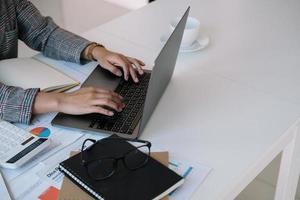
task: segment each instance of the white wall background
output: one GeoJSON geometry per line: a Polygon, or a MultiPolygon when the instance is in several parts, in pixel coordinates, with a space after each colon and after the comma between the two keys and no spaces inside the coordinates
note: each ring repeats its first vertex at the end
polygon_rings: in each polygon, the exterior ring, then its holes
{"type": "Polygon", "coordinates": [[[126,8],[131,9],[137,9],[147,4],[148,2],[148,0],[106,0],[117,5],[119,5],[126,8]]]}
{"type": "Polygon", "coordinates": [[[130,10],[126,8],[106,1],[92,0],[84,0],[84,4],[82,0],[61,0],[62,12],[62,18],[65,25],[65,28],[71,31],[76,33],[80,33],[107,22],[130,11],[130,10]]]}
{"type": "MultiPolygon", "coordinates": [[[[58,25],[70,31],[78,34],[105,23],[115,18],[128,13],[132,9],[136,9],[142,6],[146,5],[147,0],[122,0],[118,1],[114,0],[106,0],[108,1],[100,0],[36,0],[29,0],[39,9],[42,14],[47,16],[51,16],[58,25]]],[[[20,40],[19,45],[19,57],[27,57],[35,55],[37,52],[30,49],[22,42],[20,40]]]]}

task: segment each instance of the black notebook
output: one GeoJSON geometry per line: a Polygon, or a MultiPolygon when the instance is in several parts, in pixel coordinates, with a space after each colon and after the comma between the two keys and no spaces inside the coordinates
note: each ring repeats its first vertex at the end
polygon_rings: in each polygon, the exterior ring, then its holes
{"type": "MultiPolygon", "coordinates": [[[[109,178],[102,180],[95,180],[91,178],[86,169],[81,163],[81,155],[80,153],[62,162],[59,167],[62,172],[74,183],[97,199],[112,200],[145,200],[160,199],[167,195],[178,187],[183,184],[184,179],[176,173],[163,165],[154,159],[150,157],[147,163],[141,168],[134,170],[130,170],[126,168],[121,160],[118,163],[115,173],[109,178]]],[[[103,157],[118,157],[124,153],[135,147],[133,145],[123,140],[107,143],[99,145],[97,143],[93,148],[93,150],[88,152],[88,159],[95,159],[103,157]]]]}

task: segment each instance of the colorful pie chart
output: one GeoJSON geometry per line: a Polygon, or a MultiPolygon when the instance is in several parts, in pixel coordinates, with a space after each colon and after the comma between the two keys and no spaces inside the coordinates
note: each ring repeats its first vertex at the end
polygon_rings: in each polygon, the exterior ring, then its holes
{"type": "Polygon", "coordinates": [[[43,138],[48,138],[50,135],[50,130],[48,128],[44,127],[37,127],[35,128],[30,131],[32,135],[33,134],[35,136],[43,138]]]}

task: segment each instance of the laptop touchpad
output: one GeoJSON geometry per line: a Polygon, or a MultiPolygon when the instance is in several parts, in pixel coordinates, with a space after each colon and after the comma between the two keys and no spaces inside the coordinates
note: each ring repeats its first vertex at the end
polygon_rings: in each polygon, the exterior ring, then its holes
{"type": "Polygon", "coordinates": [[[115,90],[115,89],[118,85],[121,79],[121,78],[116,76],[107,70],[104,69],[98,65],[88,78],[82,85],[82,87],[92,86],[94,87],[98,87],[111,90],[115,90]]]}

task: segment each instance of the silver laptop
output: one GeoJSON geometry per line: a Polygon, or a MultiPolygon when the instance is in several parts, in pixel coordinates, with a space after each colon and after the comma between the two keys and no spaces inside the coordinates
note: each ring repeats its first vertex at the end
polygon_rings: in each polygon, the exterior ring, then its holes
{"type": "Polygon", "coordinates": [[[188,8],[172,33],[156,59],[152,71],[146,71],[139,79],[139,83],[135,83],[131,80],[126,82],[122,78],[114,76],[114,75],[100,67],[97,67],[83,84],[82,87],[92,86],[106,88],[114,91],[122,96],[125,104],[126,105],[122,112],[117,112],[112,116],[107,116],[99,114],[75,115],[60,113],[53,119],[52,124],[55,126],[66,127],[103,133],[117,134],[119,136],[127,138],[137,138],[144,129],[156,106],[167,86],[172,76],[175,66],[182,38],[186,23],[189,14],[190,6],[188,8]]]}

